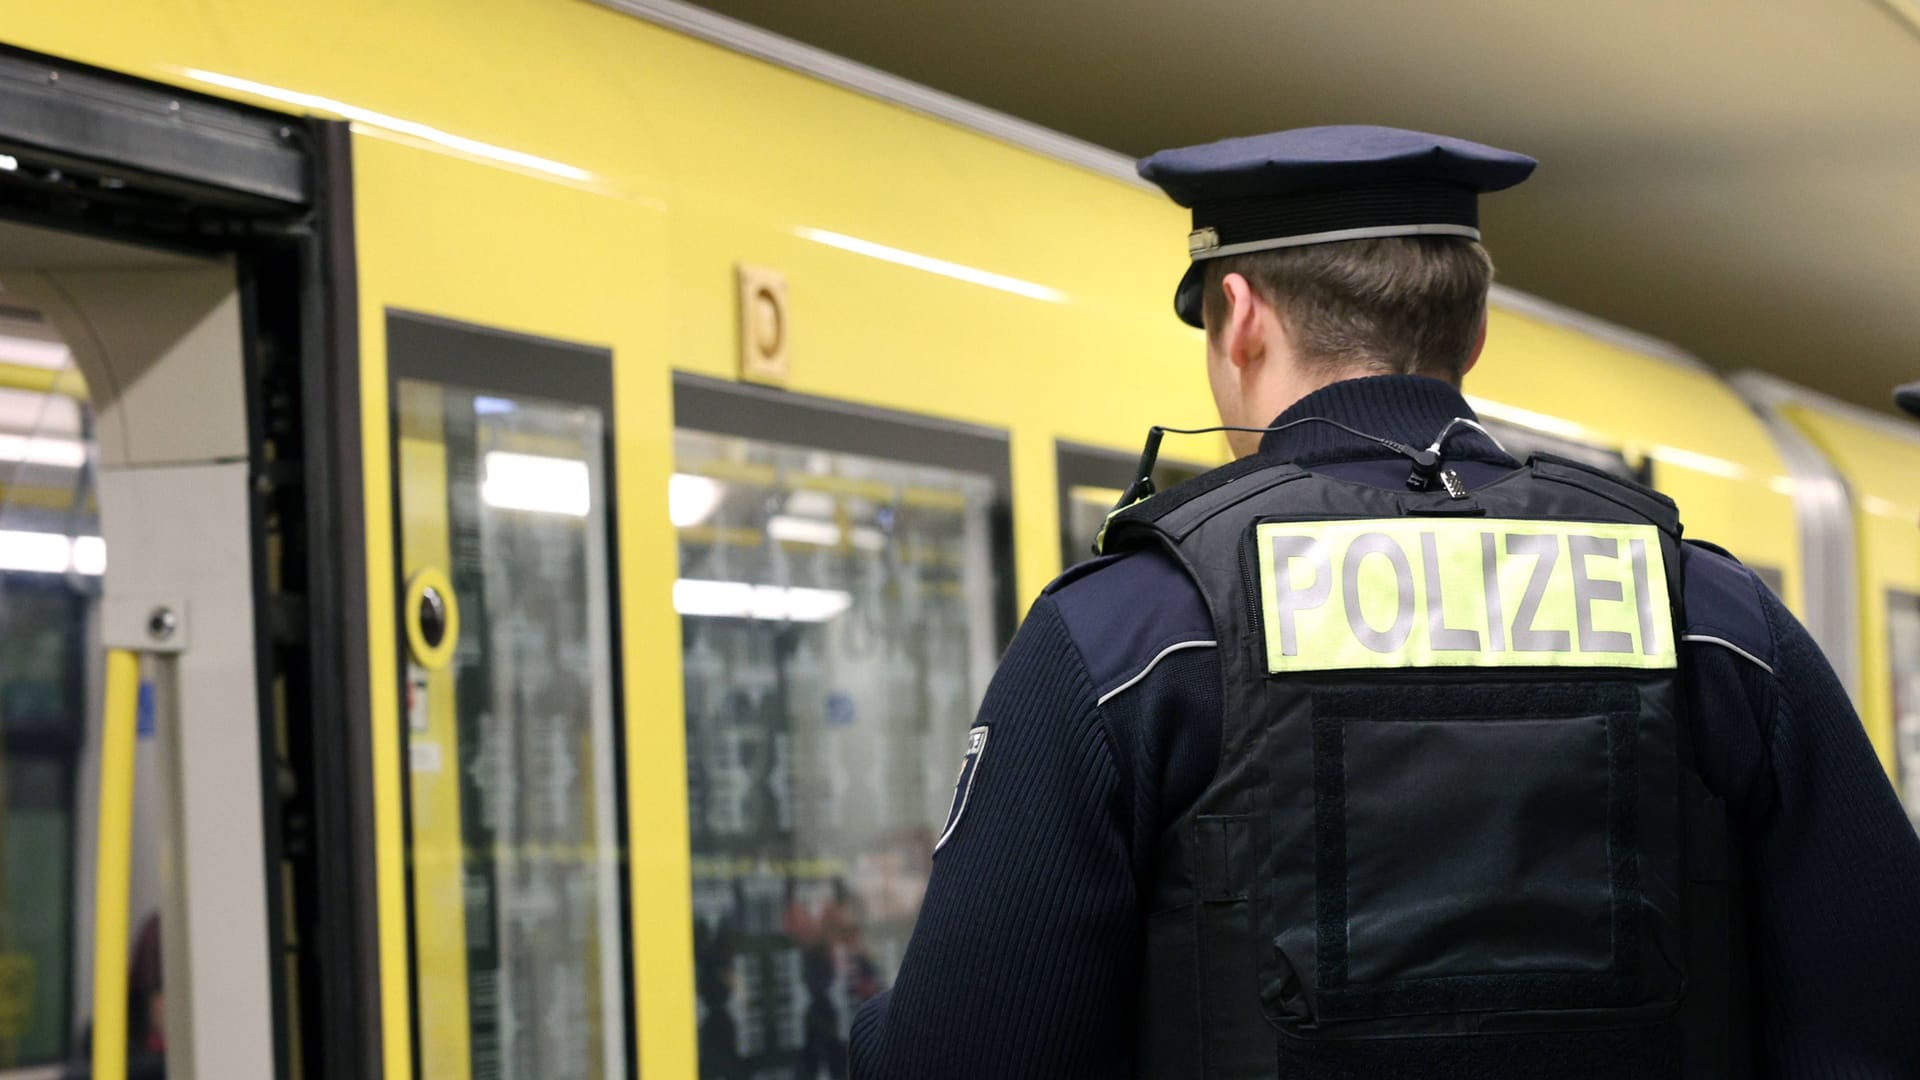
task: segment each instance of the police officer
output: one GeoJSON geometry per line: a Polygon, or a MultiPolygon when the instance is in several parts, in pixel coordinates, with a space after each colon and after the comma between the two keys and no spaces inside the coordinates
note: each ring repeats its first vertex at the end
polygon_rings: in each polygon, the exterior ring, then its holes
{"type": "Polygon", "coordinates": [[[894,988],[858,1014],[850,1047],[855,1078],[1148,1077],[1890,1077],[1920,1074],[1920,845],[1829,665],[1792,614],[1729,554],[1681,538],[1674,505],[1653,491],[1557,458],[1516,461],[1479,428],[1458,387],[1482,350],[1491,265],[1478,240],[1476,196],[1523,181],[1532,159],[1456,139],[1376,127],[1330,126],[1153,154],[1139,170],[1193,212],[1192,264],[1176,293],[1176,312],[1207,335],[1207,374],[1238,461],[1116,512],[1103,538],[1108,555],[1068,571],[1038,599],[998,670],[971,736],[923,906],[894,988]]]}

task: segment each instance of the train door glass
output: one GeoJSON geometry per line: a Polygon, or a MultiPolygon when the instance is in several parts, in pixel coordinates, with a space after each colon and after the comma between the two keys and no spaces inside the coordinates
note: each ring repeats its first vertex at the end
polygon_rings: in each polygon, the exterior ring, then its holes
{"type": "MultiPolygon", "coordinates": [[[[0,292],[0,1070],[53,1065],[84,1055],[91,996],[92,787],[98,761],[92,721],[98,714],[97,685],[101,664],[97,611],[105,559],[94,487],[95,443],[83,383],[67,351],[39,313],[11,294],[0,292]]],[[[150,731],[143,728],[137,751],[136,809],[130,903],[136,937],[150,954],[135,973],[131,1016],[141,1050],[153,1050],[147,995],[159,993],[157,835],[150,731]]]]}
{"type": "Polygon", "coordinates": [[[679,575],[672,594],[682,621],[701,1076],[844,1077],[851,1018],[896,974],[930,869],[930,854],[948,809],[969,728],[1009,624],[1005,443],[998,435],[924,430],[862,411],[810,411],[797,403],[683,379],[676,387],[676,464],[669,509],[679,537],[679,575]]]}
{"type": "MultiPolygon", "coordinates": [[[[1107,518],[1134,477],[1130,475],[1138,462],[1137,455],[1065,442],[1056,443],[1056,466],[1059,489],[1059,513],[1062,547],[1062,567],[1069,567],[1092,557],[1095,541],[1107,518]]],[[[1204,466],[1162,458],[1152,472],[1157,491],[1164,491],[1207,470],[1204,466]]]]}
{"type": "MultiPolygon", "coordinates": [[[[1485,419],[1482,424],[1511,456],[1523,461],[1536,452],[1545,452],[1587,464],[1622,478],[1657,488],[1653,458],[1644,456],[1637,464],[1630,463],[1622,454],[1596,446],[1564,438],[1511,422],[1485,419]]],[[[1778,567],[1749,563],[1747,565],[1775,596],[1784,596],[1784,574],[1778,567]]]]}
{"type": "Polygon", "coordinates": [[[1894,735],[1898,782],[1902,799],[1916,827],[1920,829],[1920,596],[1890,589],[1886,596],[1889,632],[1889,666],[1891,671],[1894,713],[1894,735]]]}
{"type": "Polygon", "coordinates": [[[1534,453],[1546,453],[1580,462],[1625,479],[1655,487],[1652,458],[1643,458],[1637,465],[1628,461],[1621,453],[1601,447],[1551,434],[1515,423],[1483,418],[1482,425],[1512,457],[1524,462],[1534,453]]]}
{"type": "Polygon", "coordinates": [[[430,1077],[591,1080],[627,1077],[631,1020],[618,726],[609,462],[609,358],[606,353],[395,315],[389,322],[390,365],[393,369],[405,649],[404,703],[417,1045],[422,1075],[430,1077]]]}
{"type": "MultiPolygon", "coordinates": [[[[1484,419],[1482,424],[1511,456],[1523,461],[1536,452],[1545,452],[1587,464],[1622,478],[1657,488],[1653,458],[1644,456],[1637,464],[1630,463],[1621,453],[1546,433],[1508,421],[1484,419]]],[[[1784,575],[1780,568],[1759,564],[1747,565],[1776,596],[1784,596],[1784,575]]]]}

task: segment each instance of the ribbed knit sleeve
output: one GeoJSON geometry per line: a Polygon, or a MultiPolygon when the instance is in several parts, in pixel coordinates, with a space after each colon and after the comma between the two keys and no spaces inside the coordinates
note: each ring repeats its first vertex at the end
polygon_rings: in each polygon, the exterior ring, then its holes
{"type": "Polygon", "coordinates": [[[1775,636],[1777,704],[1770,734],[1770,797],[1755,801],[1759,819],[1749,823],[1748,848],[1757,1018],[1767,1076],[1848,1080],[1920,1077],[1920,844],[1838,680],[1808,634],[1770,594],[1764,598],[1775,636]]]}
{"type": "Polygon", "coordinates": [[[1043,596],[1022,626],[986,694],[978,721],[990,729],[963,815],[936,857],[923,903],[894,988],[864,1006],[853,1024],[850,1052],[853,1080],[959,1080],[1131,1076],[1133,1041],[1129,1033],[1141,935],[1129,840],[1130,818],[1084,664],[1051,600],[1043,596]]]}

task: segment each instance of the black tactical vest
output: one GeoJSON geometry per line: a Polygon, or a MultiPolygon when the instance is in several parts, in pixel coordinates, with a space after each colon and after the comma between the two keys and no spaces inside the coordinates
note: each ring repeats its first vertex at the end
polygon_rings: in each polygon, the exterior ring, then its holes
{"type": "Polygon", "coordinates": [[[1159,839],[1149,891],[1138,1075],[1206,1080],[1743,1076],[1746,1067],[1730,993],[1730,857],[1725,810],[1698,779],[1679,685],[1680,523],[1669,499],[1573,462],[1543,457],[1464,496],[1387,490],[1326,478],[1268,458],[1239,461],[1118,513],[1108,525],[1107,550],[1160,544],[1186,566],[1203,593],[1216,627],[1224,680],[1222,750],[1213,783],[1159,839]]]}

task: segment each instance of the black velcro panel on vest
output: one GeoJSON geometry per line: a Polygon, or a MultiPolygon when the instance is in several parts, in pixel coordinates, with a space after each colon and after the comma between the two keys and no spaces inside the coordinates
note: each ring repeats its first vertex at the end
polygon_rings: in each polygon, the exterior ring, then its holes
{"type": "Polygon", "coordinates": [[[1308,477],[1309,473],[1291,464],[1251,456],[1218,467],[1114,513],[1108,523],[1104,548],[1108,553],[1124,550],[1130,546],[1157,545],[1159,536],[1166,536],[1177,542],[1217,513],[1264,493],[1281,484],[1308,477]]]}
{"type": "Polygon", "coordinates": [[[1471,1038],[1445,1037],[1412,1037],[1388,1040],[1307,1041],[1282,1039],[1275,1068],[1269,1075],[1286,1080],[1487,1080],[1491,1078],[1551,1078],[1555,1080],[1616,1080],[1680,1076],[1683,1053],[1674,1029],[1631,1029],[1482,1035],[1471,1038]]]}
{"type": "Polygon", "coordinates": [[[1635,753],[1640,697],[1633,687],[1617,683],[1502,684],[1347,687],[1314,694],[1315,883],[1319,1022],[1444,1012],[1631,1007],[1635,1002],[1640,923],[1635,753]],[[1489,902],[1488,893],[1533,897],[1529,904],[1489,902]]]}

